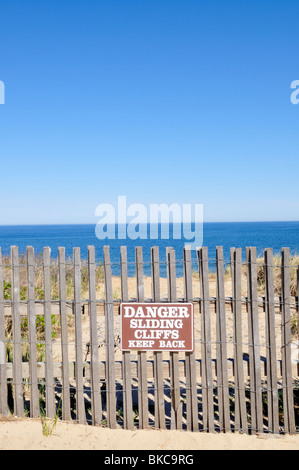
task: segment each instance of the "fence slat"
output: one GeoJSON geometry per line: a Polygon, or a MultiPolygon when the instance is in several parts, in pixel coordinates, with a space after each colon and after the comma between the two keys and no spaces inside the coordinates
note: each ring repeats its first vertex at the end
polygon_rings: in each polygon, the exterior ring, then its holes
{"type": "MultiPolygon", "coordinates": [[[[162,352],[154,352],[154,364],[155,386],[155,428],[165,429],[165,409],[164,394],[163,371],[162,352]]],[[[159,247],[152,247],[151,250],[152,278],[152,297],[155,302],[160,301],[160,281],[159,258],[159,247]]]]}
{"type": "Polygon", "coordinates": [[[44,283],[44,312],[45,334],[45,375],[46,397],[46,416],[53,419],[55,416],[55,406],[54,385],[53,368],[52,345],[52,333],[51,310],[51,282],[50,259],[51,249],[48,247],[44,247],[43,252],[43,261],[44,283]]]}
{"type": "Polygon", "coordinates": [[[201,316],[201,340],[202,362],[202,385],[203,407],[203,425],[204,429],[210,432],[214,432],[214,416],[213,393],[212,365],[211,348],[210,318],[209,283],[208,256],[208,250],[206,246],[197,251],[198,253],[199,271],[202,303],[201,316]]]}
{"type": "Polygon", "coordinates": [[[60,299],[59,304],[60,321],[61,329],[61,343],[62,365],[62,418],[67,421],[71,419],[70,402],[70,392],[69,373],[69,369],[68,362],[69,364],[68,351],[68,328],[67,324],[66,303],[66,284],[65,251],[65,247],[58,247],[58,257],[59,279],[59,295],[60,299]]]}
{"type": "Polygon", "coordinates": [[[251,313],[252,309],[252,298],[251,279],[252,275],[251,264],[251,248],[246,246],[246,265],[247,287],[247,297],[246,308],[248,315],[248,355],[249,361],[250,383],[250,398],[251,420],[251,428],[253,433],[256,433],[257,429],[256,416],[256,406],[255,383],[254,365],[253,350],[253,342],[252,321],[252,317],[251,313]]]}
{"type": "Polygon", "coordinates": [[[231,247],[233,248],[230,248],[230,262],[231,280],[232,295],[231,300],[231,311],[233,314],[234,310],[234,288],[235,290],[234,283],[235,276],[234,271],[235,264],[234,262],[234,258],[235,248],[231,247]]]}
{"type": "Polygon", "coordinates": [[[21,328],[20,303],[20,286],[19,263],[18,247],[12,245],[11,250],[12,276],[12,309],[13,331],[13,370],[14,392],[14,413],[20,417],[24,416],[23,392],[22,377],[22,369],[19,365],[22,363],[21,328]]]}
{"type": "MultiPolygon", "coordinates": [[[[148,418],[148,394],[147,371],[147,355],[146,351],[138,351],[137,355],[138,361],[138,399],[139,421],[139,428],[145,429],[149,427],[148,418]]],[[[143,267],[143,258],[142,247],[136,247],[135,251],[136,261],[137,294],[137,302],[144,302],[144,290],[143,267]]]]}
{"type": "MultiPolygon", "coordinates": [[[[195,350],[192,352],[186,352],[186,387],[187,409],[187,430],[197,431],[199,430],[198,421],[198,413],[197,390],[196,363],[195,358],[195,350]]],[[[183,251],[184,269],[184,294],[186,302],[192,301],[193,296],[192,287],[192,272],[191,249],[184,247],[183,251]]]]}
{"type": "Polygon", "coordinates": [[[97,323],[96,298],[96,277],[95,254],[95,246],[88,246],[88,268],[89,290],[89,309],[90,343],[91,371],[91,393],[92,415],[92,421],[94,425],[100,425],[102,418],[102,408],[99,373],[99,361],[98,346],[97,323]]]}
{"type": "Polygon", "coordinates": [[[235,365],[235,428],[247,433],[248,433],[248,428],[246,408],[243,363],[242,336],[242,312],[241,289],[242,261],[242,250],[239,248],[233,252],[234,276],[234,303],[234,321],[235,365]]]}
{"type": "Polygon", "coordinates": [[[83,357],[82,334],[81,304],[81,272],[80,247],[74,247],[73,250],[74,282],[74,305],[75,327],[75,350],[76,362],[75,366],[76,382],[76,416],[79,424],[84,424],[85,422],[84,390],[83,373],[83,357]]]}
{"type": "Polygon", "coordinates": [[[250,382],[251,420],[251,427],[253,432],[263,432],[262,405],[261,373],[260,366],[259,330],[258,309],[257,275],[256,247],[248,247],[247,254],[247,274],[249,291],[248,289],[248,298],[250,299],[248,311],[249,343],[249,355],[250,377],[250,382]]]}
{"type": "Polygon", "coordinates": [[[274,286],[273,249],[266,249],[264,252],[264,257],[265,265],[264,269],[265,273],[265,303],[266,307],[265,311],[266,315],[266,332],[267,354],[267,360],[266,364],[267,372],[267,385],[268,393],[267,391],[268,403],[268,430],[278,435],[279,431],[278,397],[277,372],[276,345],[275,318],[274,291],[274,286]]]}
{"type": "Polygon", "coordinates": [[[282,361],[283,383],[283,396],[284,418],[284,423],[285,431],[293,434],[296,430],[295,424],[293,391],[292,380],[291,357],[291,340],[290,305],[290,252],[289,248],[282,248],[281,253],[282,267],[281,265],[282,288],[282,361]]]}
{"type": "Polygon", "coordinates": [[[216,264],[217,286],[217,299],[216,303],[217,309],[216,313],[217,315],[216,331],[217,353],[217,385],[218,389],[219,411],[220,428],[226,432],[230,432],[230,420],[229,397],[227,366],[226,326],[225,307],[224,275],[224,270],[223,247],[216,247],[216,264]]]}
{"type": "MultiPolygon", "coordinates": [[[[131,355],[130,351],[123,351],[122,354],[123,391],[123,399],[124,421],[124,425],[125,429],[132,430],[133,428],[132,395],[132,388],[131,365],[131,355]]],[[[127,263],[127,247],[122,245],[121,250],[121,294],[122,302],[128,302],[128,286],[127,263]]]]}
{"type": "Polygon", "coordinates": [[[3,276],[2,253],[0,248],[0,414],[6,416],[8,413],[8,404],[7,383],[6,360],[6,339],[5,328],[4,305],[4,299],[3,276]]]}
{"type": "Polygon", "coordinates": [[[29,337],[29,348],[30,354],[29,358],[30,380],[30,417],[36,418],[40,415],[39,402],[38,382],[37,375],[37,345],[36,324],[35,301],[35,259],[33,247],[27,247],[27,269],[28,291],[28,302],[27,306],[29,337]]]}
{"type": "MultiPolygon", "coordinates": [[[[182,430],[182,410],[181,391],[180,387],[179,364],[179,352],[170,352],[170,368],[171,376],[170,374],[171,388],[171,429],[182,430]]],[[[170,302],[177,302],[176,283],[176,271],[175,250],[171,248],[167,248],[166,252],[167,262],[168,288],[168,298],[170,302]]]]}
{"type": "MultiPolygon", "coordinates": [[[[186,379],[186,414],[187,430],[189,431],[193,430],[192,404],[191,389],[191,374],[190,357],[189,353],[185,353],[185,357],[186,379]]],[[[183,250],[184,266],[184,292],[185,302],[188,298],[192,298],[192,293],[190,293],[190,284],[192,285],[192,278],[187,283],[187,278],[188,272],[186,272],[185,264],[185,250],[183,250]],[[189,289],[189,291],[187,294],[187,285],[189,289]]]]}
{"type": "Polygon", "coordinates": [[[110,256],[110,250],[109,246],[104,246],[104,265],[105,287],[105,310],[106,332],[106,353],[107,375],[107,387],[106,391],[107,401],[107,420],[109,428],[116,429],[116,396],[115,373],[114,346],[114,327],[113,304],[112,279],[110,256]]]}

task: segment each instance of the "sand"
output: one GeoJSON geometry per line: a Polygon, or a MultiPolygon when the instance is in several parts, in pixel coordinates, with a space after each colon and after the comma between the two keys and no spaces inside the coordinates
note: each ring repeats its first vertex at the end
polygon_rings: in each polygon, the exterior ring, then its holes
{"type": "MultiPolygon", "coordinates": [[[[114,450],[132,450],[132,455],[134,450],[216,450],[299,450],[299,435],[285,435],[279,436],[267,435],[258,435],[250,436],[238,433],[225,433],[210,434],[201,432],[195,433],[184,431],[138,430],[129,431],[120,429],[113,430],[105,428],[58,421],[53,429],[52,436],[43,435],[41,420],[26,418],[21,419],[12,417],[7,419],[3,418],[0,422],[0,450],[103,450],[107,451],[114,450]]],[[[51,426],[51,420],[48,425],[51,426]]]]}

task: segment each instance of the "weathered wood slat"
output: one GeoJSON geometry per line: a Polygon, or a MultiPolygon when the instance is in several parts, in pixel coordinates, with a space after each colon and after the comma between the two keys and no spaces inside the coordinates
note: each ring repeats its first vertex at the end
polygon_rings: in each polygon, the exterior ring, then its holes
{"type": "MultiPolygon", "coordinates": [[[[124,425],[125,429],[132,430],[133,428],[133,414],[132,407],[133,409],[132,398],[132,388],[131,365],[131,355],[130,351],[122,351],[123,381],[123,386],[124,420],[124,425]]],[[[128,287],[127,264],[127,247],[122,245],[121,250],[121,295],[123,303],[128,301],[128,287]]]]}
{"type": "Polygon", "coordinates": [[[44,282],[44,312],[45,334],[45,364],[46,370],[45,375],[46,397],[46,416],[50,418],[54,418],[56,413],[55,408],[54,385],[53,366],[52,343],[52,332],[51,309],[51,282],[50,259],[51,250],[48,246],[43,249],[43,260],[44,282]]]}
{"type": "Polygon", "coordinates": [[[6,360],[6,337],[5,328],[4,305],[4,298],[3,277],[2,254],[0,247],[0,414],[6,416],[8,413],[8,404],[7,400],[8,396],[7,391],[7,383],[6,360]]]}
{"type": "Polygon", "coordinates": [[[88,257],[89,301],[89,309],[90,343],[91,365],[91,392],[92,414],[92,421],[94,425],[100,425],[102,418],[102,407],[99,372],[99,360],[98,345],[97,324],[96,299],[96,277],[95,254],[95,246],[88,246],[88,257]]]}
{"type": "MultiPolygon", "coordinates": [[[[180,384],[179,361],[179,353],[175,352],[170,352],[170,368],[171,390],[171,429],[175,429],[182,430],[182,405],[180,384]]],[[[170,302],[176,302],[177,298],[176,287],[176,273],[175,254],[175,250],[171,248],[166,249],[167,264],[168,286],[168,298],[170,302]]]]}
{"type": "Polygon", "coordinates": [[[217,286],[217,300],[216,304],[217,308],[216,314],[217,314],[216,332],[217,352],[217,382],[219,406],[219,412],[220,428],[226,432],[230,432],[230,420],[229,397],[227,366],[227,349],[226,326],[225,303],[224,280],[224,270],[223,247],[216,247],[216,264],[217,286]]]}
{"type": "MultiPolygon", "coordinates": [[[[198,414],[197,387],[197,382],[195,362],[195,349],[191,352],[186,352],[186,386],[187,408],[187,429],[194,431],[199,431],[198,414]]],[[[193,297],[192,286],[192,272],[191,249],[188,247],[184,247],[183,251],[184,269],[184,291],[185,301],[187,302],[191,301],[193,297]]]]}
{"type": "Polygon", "coordinates": [[[248,433],[248,428],[246,407],[245,394],[244,374],[243,369],[242,331],[241,302],[241,286],[242,264],[242,250],[237,248],[234,252],[234,299],[233,303],[234,307],[234,323],[235,363],[235,428],[239,429],[243,432],[248,433]]]}
{"type": "Polygon", "coordinates": [[[116,428],[116,396],[115,373],[114,348],[114,327],[113,304],[112,277],[110,254],[110,250],[109,246],[104,246],[104,266],[105,288],[105,295],[106,337],[106,355],[108,367],[106,397],[107,395],[107,418],[108,426],[113,429],[116,428]]]}
{"type": "Polygon", "coordinates": [[[30,416],[34,418],[40,416],[39,401],[38,383],[37,376],[37,344],[36,325],[35,302],[35,260],[33,247],[27,247],[27,272],[28,294],[28,302],[27,306],[28,312],[29,345],[30,375],[30,416]]]}
{"type": "Polygon", "coordinates": [[[273,254],[273,249],[266,249],[264,252],[264,259],[265,265],[264,269],[265,277],[265,293],[266,307],[265,311],[266,317],[265,319],[266,327],[267,359],[266,364],[267,386],[268,390],[267,394],[268,400],[268,431],[276,434],[279,433],[278,395],[277,374],[276,345],[275,317],[274,294],[273,254]]]}
{"type": "Polygon", "coordinates": [[[293,433],[296,431],[294,411],[294,403],[292,379],[291,360],[291,330],[290,307],[290,252],[289,248],[282,248],[281,252],[282,262],[281,272],[282,282],[282,352],[283,380],[283,396],[284,418],[284,427],[286,432],[293,433]]]}
{"type": "Polygon", "coordinates": [[[23,390],[22,377],[22,371],[19,365],[22,361],[21,328],[20,303],[20,285],[19,262],[19,258],[18,247],[12,245],[11,250],[12,278],[12,300],[13,340],[13,368],[14,398],[14,414],[20,417],[24,416],[23,390]]]}
{"type": "MultiPolygon", "coordinates": [[[[230,266],[231,276],[232,294],[231,311],[233,314],[234,308],[234,294],[235,288],[234,284],[235,276],[234,272],[235,264],[234,259],[235,253],[235,249],[236,248],[232,247],[230,249],[230,266]]],[[[246,303],[246,308],[248,308],[248,303],[246,303]]]]}
{"type": "MultiPolygon", "coordinates": [[[[164,388],[163,377],[163,373],[162,352],[154,352],[154,364],[155,386],[155,428],[166,429],[165,416],[164,388]]],[[[159,247],[152,247],[151,250],[152,276],[152,297],[155,302],[160,301],[160,281],[159,258],[159,247]]]]}
{"type": "Polygon", "coordinates": [[[71,419],[70,400],[70,394],[69,371],[68,365],[69,361],[68,348],[68,335],[67,316],[66,293],[66,286],[65,255],[65,247],[59,247],[58,250],[59,283],[59,294],[60,298],[59,307],[61,331],[61,343],[62,365],[62,415],[63,419],[67,421],[71,419]]]}
{"type": "Polygon", "coordinates": [[[249,363],[251,367],[250,370],[251,374],[250,379],[250,398],[251,420],[251,424],[252,432],[256,434],[257,428],[256,419],[255,380],[254,368],[253,353],[253,339],[252,335],[251,314],[251,263],[250,259],[251,255],[250,247],[246,247],[246,265],[247,287],[247,298],[248,328],[248,335],[249,347],[248,345],[249,353],[249,363]]]}
{"type": "Polygon", "coordinates": [[[251,396],[251,424],[252,432],[263,433],[262,404],[261,375],[260,366],[260,348],[258,314],[257,274],[256,248],[250,246],[247,251],[247,274],[249,291],[248,292],[248,297],[250,300],[248,307],[249,349],[251,396]]]}
{"type": "MultiPolygon", "coordinates": [[[[138,351],[137,355],[138,359],[138,399],[139,421],[139,427],[143,429],[147,429],[149,425],[148,418],[148,391],[147,368],[147,355],[146,351],[138,351]]],[[[136,247],[135,253],[136,261],[136,269],[137,291],[137,302],[144,302],[144,290],[143,257],[142,247],[136,247]]]]}
{"type": "Polygon", "coordinates": [[[198,256],[200,275],[200,280],[202,304],[201,323],[202,362],[203,368],[202,378],[203,412],[203,424],[204,430],[211,432],[215,432],[214,423],[213,387],[212,369],[211,344],[210,319],[209,285],[208,256],[208,251],[207,247],[202,247],[198,252],[198,256]]]}
{"type": "Polygon", "coordinates": [[[85,423],[84,389],[83,372],[83,356],[82,333],[81,306],[81,272],[80,247],[73,247],[74,281],[74,304],[75,326],[75,343],[76,365],[76,413],[77,421],[81,424],[85,423]]]}

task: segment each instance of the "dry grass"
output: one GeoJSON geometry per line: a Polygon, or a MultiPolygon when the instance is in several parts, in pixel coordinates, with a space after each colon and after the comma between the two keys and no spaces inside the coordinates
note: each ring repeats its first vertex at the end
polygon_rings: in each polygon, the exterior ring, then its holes
{"type": "MultiPolygon", "coordinates": [[[[35,294],[36,300],[44,300],[44,286],[43,263],[42,255],[40,255],[35,257],[35,294]]],[[[28,281],[27,280],[27,261],[25,255],[21,255],[20,258],[19,270],[20,278],[20,300],[27,300],[28,281]]],[[[6,300],[11,300],[11,261],[9,256],[4,256],[3,259],[4,296],[6,300]]],[[[59,266],[57,260],[51,260],[51,296],[52,300],[57,300],[60,298],[59,293],[59,266]]],[[[73,299],[73,289],[74,285],[73,281],[74,273],[72,259],[67,259],[65,267],[66,277],[65,275],[66,287],[66,298],[69,300],[73,299]]],[[[81,271],[81,290],[82,298],[87,298],[86,296],[88,292],[88,267],[87,260],[82,260],[81,271]]],[[[101,285],[104,281],[104,272],[102,264],[96,264],[96,283],[101,285]]]]}
{"type": "MultiPolygon", "coordinates": [[[[36,301],[44,301],[44,278],[43,257],[40,255],[35,257],[35,297],[36,301]]],[[[8,301],[12,300],[12,285],[11,260],[9,256],[2,257],[3,269],[3,277],[4,299],[8,301]]],[[[28,301],[27,257],[22,254],[19,258],[20,301],[28,301]]],[[[45,352],[45,324],[44,315],[36,315],[36,327],[38,356],[38,360],[43,360],[45,352]]],[[[71,301],[74,297],[74,276],[73,263],[71,259],[67,259],[65,267],[66,299],[71,301]]],[[[57,260],[51,260],[51,300],[58,300],[60,297],[59,280],[59,266],[57,260]]],[[[23,360],[27,361],[29,357],[28,336],[29,338],[28,320],[27,316],[22,315],[21,319],[22,345],[22,352],[23,360]]],[[[13,334],[13,325],[11,316],[5,316],[5,325],[7,342],[7,359],[9,363],[13,360],[12,338],[13,334]]],[[[82,299],[88,299],[88,265],[86,260],[82,260],[81,273],[81,295],[82,299]]],[[[60,317],[56,315],[52,315],[52,337],[55,338],[60,334],[60,317]]],[[[99,264],[96,267],[96,282],[98,287],[104,283],[103,265],[99,264]]],[[[74,327],[74,317],[70,315],[68,319],[71,332],[74,327]]]]}
{"type": "MultiPolygon", "coordinates": [[[[35,258],[35,292],[36,300],[44,300],[44,294],[43,257],[40,255],[35,258]]],[[[4,291],[4,297],[7,301],[11,299],[11,262],[9,256],[4,256],[3,261],[4,291]]],[[[298,295],[297,286],[298,282],[297,277],[297,273],[299,265],[299,255],[292,255],[290,262],[290,293],[292,297],[298,295]]],[[[51,260],[51,296],[52,300],[57,300],[60,298],[59,291],[59,268],[57,260],[51,260]]],[[[27,257],[20,255],[20,300],[27,300],[27,257]]],[[[74,275],[72,258],[66,260],[66,297],[69,301],[73,299],[74,289],[73,277],[74,275]]],[[[281,256],[273,256],[274,268],[274,285],[275,295],[281,295],[281,256]]],[[[264,258],[260,256],[257,260],[257,282],[259,295],[264,295],[265,284],[264,263],[264,258]]],[[[82,260],[81,271],[81,293],[82,299],[88,299],[88,265],[87,260],[82,260]]],[[[96,287],[97,291],[103,293],[104,285],[104,271],[103,264],[96,264],[96,287]]],[[[247,285],[247,268],[244,262],[242,270],[242,281],[244,296],[247,285]]],[[[121,297],[121,290],[118,281],[113,289],[113,297],[116,299],[121,297]]],[[[231,277],[230,265],[227,265],[225,271],[225,281],[228,283],[231,277]]],[[[216,272],[210,272],[209,278],[212,286],[216,283],[216,272]]],[[[199,273],[193,273],[194,279],[199,273]]]]}
{"type": "MultiPolygon", "coordinates": [[[[295,255],[290,258],[290,296],[298,296],[299,272],[299,255],[295,255]]],[[[277,255],[273,256],[274,280],[274,294],[277,296],[281,295],[281,285],[282,281],[281,266],[281,257],[277,255]]],[[[263,297],[265,288],[265,266],[263,257],[257,257],[257,280],[258,294],[263,297]]],[[[247,267],[246,263],[243,263],[242,270],[242,290],[244,295],[246,296],[247,288],[247,267]]],[[[225,281],[228,281],[231,277],[231,269],[229,264],[225,270],[225,281]]],[[[216,273],[210,273],[209,280],[216,283],[216,273]]]]}
{"type": "MultiPolygon", "coordinates": [[[[299,265],[299,255],[295,255],[290,258],[290,296],[298,296],[297,287],[297,273],[299,265]]],[[[281,295],[281,283],[282,279],[281,272],[281,257],[277,255],[273,257],[274,275],[274,291],[275,295],[281,295]]],[[[257,273],[258,289],[261,294],[265,286],[264,263],[264,259],[260,257],[257,260],[257,273]]]]}

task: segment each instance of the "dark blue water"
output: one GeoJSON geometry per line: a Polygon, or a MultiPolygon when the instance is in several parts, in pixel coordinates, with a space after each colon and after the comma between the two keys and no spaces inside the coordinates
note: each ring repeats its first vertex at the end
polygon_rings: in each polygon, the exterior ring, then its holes
{"type": "MultiPolygon", "coordinates": [[[[43,247],[47,246],[51,247],[51,256],[55,258],[58,253],[58,247],[64,246],[66,250],[66,255],[72,257],[74,247],[81,247],[81,258],[87,258],[88,245],[94,245],[96,249],[96,257],[97,261],[103,261],[103,245],[110,245],[111,262],[115,263],[112,269],[114,274],[119,274],[120,246],[126,245],[128,256],[128,275],[135,275],[135,246],[143,246],[144,271],[146,275],[150,275],[151,270],[150,263],[150,246],[159,246],[160,257],[162,262],[160,269],[162,277],[166,275],[166,268],[162,261],[166,260],[165,252],[166,246],[172,246],[176,251],[176,260],[181,261],[184,244],[190,242],[184,239],[154,240],[149,239],[125,240],[99,240],[95,234],[95,225],[32,225],[30,226],[0,226],[0,244],[3,254],[10,254],[10,245],[18,245],[20,253],[26,253],[26,246],[33,246],[36,254],[42,253],[43,247]]],[[[279,253],[282,247],[289,247],[292,253],[299,252],[299,222],[235,222],[231,223],[203,223],[203,246],[208,246],[211,269],[213,269],[213,262],[216,246],[223,246],[225,259],[229,262],[229,253],[230,247],[242,248],[244,258],[246,246],[256,246],[258,255],[262,255],[264,248],[273,248],[274,253],[279,253]]],[[[178,262],[177,267],[177,274],[182,276],[182,265],[178,262]]],[[[194,269],[196,269],[196,253],[192,249],[192,257],[194,261],[194,269]]]]}

